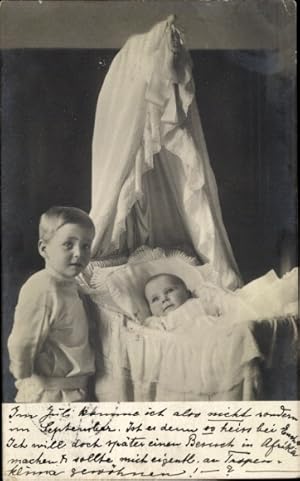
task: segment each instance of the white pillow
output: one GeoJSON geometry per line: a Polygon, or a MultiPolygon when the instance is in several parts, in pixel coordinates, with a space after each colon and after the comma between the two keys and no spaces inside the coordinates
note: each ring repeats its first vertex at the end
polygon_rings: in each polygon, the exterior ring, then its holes
{"type": "Polygon", "coordinates": [[[204,282],[209,282],[216,283],[216,275],[209,264],[201,266],[190,265],[185,256],[178,253],[178,255],[164,256],[156,259],[132,263],[118,269],[107,276],[105,283],[114,301],[124,313],[136,317],[142,321],[151,314],[144,296],[144,286],[147,280],[152,276],[161,273],[168,273],[176,275],[183,279],[189,289],[192,291],[200,284],[204,282]]]}
{"type": "Polygon", "coordinates": [[[278,276],[274,270],[270,270],[264,275],[260,277],[253,280],[245,285],[241,288],[236,290],[238,293],[248,301],[256,297],[260,294],[262,290],[267,288],[272,285],[279,280],[278,276]]]}
{"type": "Polygon", "coordinates": [[[126,264],[129,259],[125,256],[117,255],[119,256],[113,256],[109,258],[102,260],[92,260],[88,265],[82,274],[78,275],[78,279],[81,284],[84,284],[94,289],[102,288],[103,285],[108,274],[112,272],[120,266],[126,264]]]}

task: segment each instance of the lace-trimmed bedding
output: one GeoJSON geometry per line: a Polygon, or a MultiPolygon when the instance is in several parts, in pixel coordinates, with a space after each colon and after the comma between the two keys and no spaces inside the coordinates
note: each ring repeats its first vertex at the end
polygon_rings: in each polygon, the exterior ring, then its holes
{"type": "MultiPolygon", "coordinates": [[[[181,337],[167,332],[156,331],[144,328],[140,323],[150,314],[143,298],[143,288],[145,280],[151,275],[161,272],[170,272],[182,277],[190,288],[200,284],[206,285],[208,290],[218,289],[217,284],[218,277],[210,265],[199,265],[197,259],[177,249],[166,250],[161,248],[152,249],[143,245],[126,259],[126,264],[121,264],[125,257],[116,256],[102,264],[98,261],[91,263],[80,282],[89,293],[99,312],[99,346],[102,342],[103,357],[98,370],[96,385],[97,398],[101,401],[156,400],[156,392],[161,400],[188,399],[229,399],[235,393],[242,390],[226,375],[228,393],[223,385],[223,392],[185,392],[191,389],[184,380],[185,374],[180,383],[174,382],[174,377],[166,375],[169,368],[164,364],[163,378],[161,372],[162,356],[168,349],[174,366],[178,371],[180,364],[180,353],[187,359],[182,349],[186,349],[192,357],[190,346],[185,347],[181,337]],[[127,320],[135,318],[136,322],[133,331],[127,320]],[[173,392],[166,384],[166,379],[173,384],[173,392]]],[[[280,350],[277,340],[277,332],[282,332],[282,325],[291,345],[289,352],[293,354],[293,348],[297,334],[294,324],[294,320],[290,318],[278,323],[274,320],[250,323],[242,337],[244,344],[243,350],[250,358],[262,348],[262,355],[265,359],[265,364],[270,366],[280,350]],[[267,332],[271,345],[263,342],[267,332]],[[251,334],[252,328],[256,335],[251,334]]],[[[276,281],[276,275],[271,272],[265,278],[270,285],[276,281]]],[[[255,296],[254,286],[250,283],[246,294],[255,296]]],[[[208,376],[206,385],[214,386],[208,376]]],[[[285,366],[291,357],[285,355],[285,366]]],[[[239,382],[243,372],[239,371],[239,382]]],[[[193,355],[197,357],[197,348],[193,355]]],[[[189,364],[184,363],[186,370],[189,364]]]]}

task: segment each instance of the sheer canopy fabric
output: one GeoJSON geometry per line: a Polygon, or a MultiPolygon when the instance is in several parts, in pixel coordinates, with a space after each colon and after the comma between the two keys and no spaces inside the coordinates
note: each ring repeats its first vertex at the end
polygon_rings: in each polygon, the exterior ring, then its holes
{"type": "Polygon", "coordinates": [[[91,216],[96,226],[96,236],[93,248],[93,258],[100,259],[116,251],[132,251],[141,244],[163,247],[190,244],[203,262],[209,262],[219,274],[225,287],[236,287],[241,284],[238,270],[222,219],[215,179],[210,164],[195,98],[195,88],[192,76],[192,63],[188,52],[182,44],[176,53],[172,47],[172,38],[174,31],[173,19],[157,23],[148,33],[136,35],[129,39],[113,60],[100,92],[97,105],[94,129],[92,155],[92,201],[91,216]]]}

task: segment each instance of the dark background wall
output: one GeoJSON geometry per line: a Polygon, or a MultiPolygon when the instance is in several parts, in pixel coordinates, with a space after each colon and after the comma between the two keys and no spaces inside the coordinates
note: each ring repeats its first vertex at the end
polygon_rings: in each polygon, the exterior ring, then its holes
{"type": "MultiPolygon", "coordinates": [[[[40,214],[53,204],[74,205],[89,211],[90,205],[91,163],[91,146],[96,100],[104,78],[116,50],[19,49],[2,51],[2,209],[3,349],[5,353],[7,336],[11,328],[14,307],[20,286],[33,271],[43,266],[37,252],[37,227],[40,214]]],[[[270,50],[241,51],[237,50],[193,50],[192,54],[198,105],[211,161],[217,180],[224,219],[236,258],[244,279],[248,281],[274,267],[279,274],[296,263],[296,204],[295,89],[293,79],[279,70],[277,52],[270,50]]],[[[7,374],[7,356],[4,354],[4,400],[13,401],[13,380],[7,374]]]]}

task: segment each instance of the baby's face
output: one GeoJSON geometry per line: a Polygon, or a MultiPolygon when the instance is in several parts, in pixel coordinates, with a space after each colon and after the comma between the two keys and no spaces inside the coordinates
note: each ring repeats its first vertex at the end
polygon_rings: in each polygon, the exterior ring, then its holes
{"type": "Polygon", "coordinates": [[[183,282],[181,282],[169,275],[163,275],[152,280],[146,285],[145,296],[147,300],[152,314],[156,316],[166,316],[171,311],[175,310],[184,303],[185,303],[190,296],[190,294],[183,282]]]}

